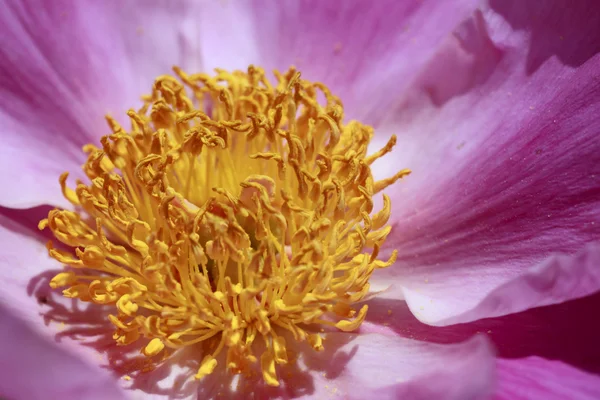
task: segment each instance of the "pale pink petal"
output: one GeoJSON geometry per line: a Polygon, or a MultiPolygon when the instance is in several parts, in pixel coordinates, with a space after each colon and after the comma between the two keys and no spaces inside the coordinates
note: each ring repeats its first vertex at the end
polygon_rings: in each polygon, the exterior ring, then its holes
{"type": "Polygon", "coordinates": [[[85,158],[80,146],[90,142],[98,143],[99,137],[109,132],[103,116],[109,112],[124,121],[126,109],[140,106],[139,97],[149,91],[154,78],[160,74],[169,72],[172,64],[198,69],[197,25],[189,22],[194,14],[188,1],[166,2],[162,1],[136,2],[110,1],[106,2],[57,0],[49,2],[38,0],[24,2],[9,0],[0,10],[3,44],[0,54],[0,117],[3,144],[0,150],[0,185],[3,189],[0,195],[0,205],[21,208],[44,204],[66,205],[56,181],[64,170],[76,172],[85,158]]]}
{"type": "MultiPolygon", "coordinates": [[[[4,283],[3,288],[0,292],[0,304],[4,305],[9,311],[19,315],[22,319],[42,332],[48,330],[48,335],[52,334],[44,324],[41,315],[41,305],[51,290],[48,284],[54,273],[63,267],[57,262],[49,257],[47,250],[44,245],[45,238],[39,233],[32,230],[28,222],[24,224],[11,218],[28,219],[22,215],[26,210],[15,213],[10,210],[0,209],[0,241],[2,245],[2,253],[0,259],[0,280],[4,283]]],[[[35,211],[31,214],[36,218],[40,215],[35,211]]]]}
{"type": "MultiPolygon", "coordinates": [[[[5,284],[0,292],[0,304],[10,312],[16,314],[41,336],[57,339],[72,353],[99,364],[99,359],[94,346],[80,346],[84,344],[77,335],[70,335],[69,327],[75,324],[86,329],[102,321],[104,331],[109,335],[112,329],[106,317],[104,308],[97,306],[89,309],[75,300],[64,298],[58,290],[50,289],[49,281],[59,272],[63,270],[63,266],[49,257],[44,245],[49,239],[47,232],[40,232],[34,229],[37,220],[42,218],[48,208],[41,208],[30,210],[13,210],[0,208],[0,241],[3,245],[0,261],[0,278],[5,284]]],[[[114,347],[114,339],[109,343],[114,347]]]]}
{"type": "MultiPolygon", "coordinates": [[[[482,399],[489,395],[494,383],[494,354],[486,339],[480,335],[464,343],[442,346],[396,337],[382,335],[360,335],[340,348],[346,355],[346,366],[329,386],[336,389],[343,397],[357,399],[371,398],[386,399],[397,399],[401,398],[414,399],[482,399]]],[[[315,362],[331,364],[335,360],[314,357],[315,362]]],[[[326,389],[321,396],[316,394],[315,398],[323,398],[328,394],[326,389]]],[[[327,340],[328,345],[335,345],[335,340],[327,340]]],[[[344,334],[338,334],[339,340],[345,340],[344,334]]],[[[343,361],[344,357],[338,356],[339,361],[343,361]]],[[[323,385],[327,382],[324,378],[323,385]]]]}
{"type": "MultiPolygon", "coordinates": [[[[253,18],[251,1],[246,0],[236,2],[225,1],[203,2],[196,17],[199,34],[198,38],[202,61],[202,72],[211,73],[217,68],[229,70],[246,70],[250,64],[262,67],[267,67],[264,63],[264,58],[259,51],[259,44],[256,32],[261,23],[253,18]]],[[[273,2],[264,8],[265,12],[269,13],[281,3],[273,2]]],[[[269,78],[273,77],[269,73],[269,78]]]]}
{"type": "Polygon", "coordinates": [[[126,399],[125,395],[107,373],[96,366],[88,363],[49,340],[41,336],[30,327],[7,310],[0,304],[0,372],[0,392],[2,398],[35,400],[40,399],[57,399],[66,400],[87,399],[85,400],[126,399]]]}
{"type": "MultiPolygon", "coordinates": [[[[574,255],[556,255],[529,269],[517,277],[507,281],[488,293],[474,308],[452,318],[445,319],[443,323],[447,324],[478,319],[482,317],[491,317],[521,311],[529,307],[553,304],[596,293],[600,285],[600,243],[591,243],[574,255]]],[[[404,293],[407,301],[411,306],[428,308],[424,312],[433,317],[437,313],[445,314],[448,309],[444,304],[434,306],[430,302],[431,298],[409,290],[404,293]]],[[[465,277],[465,284],[469,284],[469,279],[465,277]]]]}
{"type": "Polygon", "coordinates": [[[600,398],[600,376],[582,371],[559,361],[548,360],[540,357],[528,357],[523,359],[501,359],[497,360],[498,376],[498,383],[493,400],[560,400],[566,399],[583,400],[594,400],[600,398]]]}
{"type": "Polygon", "coordinates": [[[413,168],[413,174],[392,193],[394,226],[387,244],[399,250],[399,262],[377,275],[381,281],[390,283],[390,277],[415,314],[426,323],[441,325],[500,315],[587,295],[600,289],[598,246],[593,244],[600,236],[600,88],[597,77],[600,69],[600,15],[589,2],[541,4],[506,1],[485,5],[456,31],[391,115],[390,123],[399,135],[397,152],[391,156],[394,162],[380,165],[377,174],[386,175],[399,166],[413,168]]]}
{"type": "MultiPolygon", "coordinates": [[[[12,210],[0,208],[0,241],[3,245],[0,261],[0,279],[5,283],[0,293],[0,305],[26,322],[38,335],[59,340],[62,346],[72,353],[95,364],[100,364],[96,350],[97,346],[81,346],[78,335],[70,335],[69,327],[74,324],[86,329],[94,324],[95,326],[100,317],[105,331],[108,335],[112,330],[102,307],[96,307],[89,310],[84,306],[72,300],[64,298],[59,291],[50,289],[49,283],[53,276],[62,270],[63,266],[49,257],[44,244],[49,238],[45,235],[32,229],[32,225],[41,217],[45,209],[23,210],[12,210]]],[[[114,347],[114,339],[109,343],[114,347]]]]}

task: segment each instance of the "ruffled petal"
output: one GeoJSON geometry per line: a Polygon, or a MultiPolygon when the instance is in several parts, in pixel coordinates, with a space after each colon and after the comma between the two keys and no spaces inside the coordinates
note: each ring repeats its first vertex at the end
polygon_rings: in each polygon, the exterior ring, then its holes
{"type": "Polygon", "coordinates": [[[57,399],[72,400],[81,399],[98,400],[113,399],[117,400],[126,398],[122,391],[111,377],[99,368],[82,360],[46,338],[40,336],[24,322],[15,317],[0,304],[0,355],[0,369],[2,373],[0,377],[0,391],[3,397],[14,399],[57,399]]]}
{"type": "Polygon", "coordinates": [[[367,302],[369,309],[367,318],[360,328],[360,333],[376,333],[400,336],[422,341],[445,344],[461,342],[478,333],[483,333],[492,341],[500,358],[521,358],[536,356],[564,362],[590,372],[600,372],[600,348],[597,343],[600,332],[600,321],[592,317],[600,306],[600,293],[579,299],[527,310],[522,312],[499,317],[482,319],[468,323],[437,327],[427,325],[417,320],[404,301],[376,298],[367,302]]]}
{"type": "Polygon", "coordinates": [[[403,290],[403,296],[416,316],[424,322],[439,325],[445,325],[504,315],[522,311],[528,308],[553,304],[585,296],[597,292],[600,285],[600,244],[591,243],[574,255],[556,255],[533,267],[529,268],[513,279],[505,270],[500,270],[495,274],[488,272],[484,283],[480,283],[483,278],[475,273],[469,273],[466,269],[455,271],[451,275],[432,274],[422,282],[414,281],[414,288],[403,290]],[[469,293],[462,296],[455,295],[462,288],[474,287],[475,293],[469,293]],[[483,298],[478,297],[480,291],[488,290],[483,298]],[[477,304],[473,304],[473,298],[478,298],[477,304]]]}
{"type": "Polygon", "coordinates": [[[565,399],[592,400],[600,398],[600,376],[582,371],[559,361],[553,361],[538,357],[528,357],[523,359],[499,359],[497,363],[498,377],[498,385],[493,396],[493,400],[518,400],[522,399],[535,400],[560,400],[565,399]]]}
{"type": "Polygon", "coordinates": [[[400,134],[393,164],[380,164],[377,174],[388,175],[399,165],[413,169],[413,174],[392,193],[394,226],[388,244],[399,250],[399,263],[374,277],[387,282],[393,281],[417,316],[427,323],[441,325],[500,315],[587,295],[599,289],[598,268],[598,246],[585,244],[600,238],[600,143],[597,139],[600,129],[600,87],[597,76],[600,65],[600,15],[592,11],[592,2],[581,2],[565,8],[556,3],[551,6],[517,2],[494,2],[478,11],[455,32],[394,111],[391,125],[400,134]]]}
{"type": "Polygon", "coordinates": [[[183,67],[198,69],[197,26],[188,22],[194,14],[188,1],[169,2],[71,1],[60,0],[49,2],[35,0],[27,2],[10,1],[0,9],[0,19],[4,38],[0,56],[0,85],[2,92],[0,99],[3,144],[0,148],[0,187],[0,205],[17,208],[25,208],[43,204],[66,205],[57,183],[58,175],[67,170],[76,173],[85,157],[80,146],[90,142],[97,143],[99,137],[109,131],[103,116],[109,113],[122,118],[126,109],[140,106],[139,96],[150,91],[154,77],[169,72],[172,65],[177,64],[183,67]]]}

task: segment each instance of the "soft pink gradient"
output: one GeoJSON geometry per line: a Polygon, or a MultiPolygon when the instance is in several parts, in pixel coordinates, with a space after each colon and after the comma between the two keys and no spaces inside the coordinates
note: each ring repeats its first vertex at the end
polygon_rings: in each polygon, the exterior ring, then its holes
{"type": "MultiPolygon", "coordinates": [[[[100,363],[117,374],[128,373],[125,357],[137,348],[115,348],[103,310],[83,310],[48,289],[47,281],[58,266],[46,256],[43,244],[46,239],[34,226],[47,209],[42,205],[65,205],[56,178],[66,169],[76,175],[84,156],[79,147],[107,133],[101,117],[108,112],[120,119],[149,89],[154,78],[176,64],[192,72],[215,68],[244,68],[251,62],[269,69],[297,65],[307,79],[323,81],[345,101],[347,118],[358,118],[377,127],[374,147],[385,142],[391,133],[398,134],[398,146],[386,163],[375,164],[378,177],[408,166],[414,173],[392,191],[394,227],[387,246],[398,248],[400,256],[396,265],[375,275],[374,285],[394,285],[382,298],[371,299],[368,319],[358,334],[328,334],[325,353],[317,354],[299,346],[300,364],[283,372],[281,389],[268,388],[259,380],[251,385],[258,398],[347,398],[484,399],[492,395],[497,399],[598,398],[600,358],[596,341],[600,332],[596,318],[600,280],[600,106],[600,12],[593,2],[493,0],[414,1],[272,2],[264,0],[228,2],[180,1],[8,1],[0,10],[3,44],[0,54],[0,118],[3,142],[0,152],[0,212],[0,276],[5,284],[0,296],[6,326],[24,326],[37,354],[65,358],[65,368],[52,373],[69,373],[68,386],[60,386],[57,379],[40,379],[34,389],[0,379],[0,390],[12,383],[15,396],[32,398],[77,386],[88,371],[72,372],[69,362],[89,364],[91,347],[102,352],[100,363]],[[55,337],[67,352],[37,336],[55,337]],[[69,325],[60,332],[60,321],[69,325]]],[[[228,381],[216,373],[200,383],[190,380],[198,361],[193,350],[180,354],[153,372],[122,383],[141,398],[206,397],[220,393],[244,398],[249,392],[229,392],[228,381]]],[[[31,352],[23,355],[11,373],[44,372],[31,352]]],[[[8,338],[11,351],[25,347],[8,338]]]]}

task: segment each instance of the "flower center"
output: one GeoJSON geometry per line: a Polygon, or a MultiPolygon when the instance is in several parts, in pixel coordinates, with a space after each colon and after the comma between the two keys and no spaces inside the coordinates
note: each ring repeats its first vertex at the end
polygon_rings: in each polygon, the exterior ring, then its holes
{"type": "Polygon", "coordinates": [[[342,104],[323,84],[304,81],[292,67],[286,74],[275,73],[278,85],[272,86],[261,69],[250,66],[247,73],[218,70],[216,76],[186,73],[175,67],[176,76],[158,77],[141,110],[128,112],[132,130],[126,131],[114,119],[107,117],[112,133],[101,139],[102,149],[89,144],[83,149],[90,155],[83,168],[91,183],[78,182],[74,191],[66,186],[67,172],[59,180],[65,197],[75,206],[75,211],[53,209],[39,227],[49,227],[59,241],[75,249],[73,253],[47,245],[51,256],[68,267],[49,283],[53,288],[64,287],[63,295],[81,301],[114,306],[116,312],[108,317],[116,329],[113,337],[119,345],[127,345],[142,339],[140,347],[153,365],[164,361],[170,351],[202,342],[203,356],[196,379],[213,373],[219,362],[232,373],[246,372],[258,360],[254,353],[260,347],[260,368],[266,384],[279,386],[275,365],[289,362],[285,336],[309,343],[317,352],[323,348],[321,333],[324,328],[354,331],[364,320],[368,306],[355,310],[352,305],[365,297],[369,290],[369,279],[374,270],[393,264],[396,253],[387,261],[377,260],[379,249],[389,233],[390,200],[385,194],[383,210],[373,214],[373,196],[411,171],[403,170],[387,180],[374,181],[369,165],[392,149],[395,137],[381,150],[370,156],[366,155],[373,129],[353,120],[344,126],[342,104]]]}

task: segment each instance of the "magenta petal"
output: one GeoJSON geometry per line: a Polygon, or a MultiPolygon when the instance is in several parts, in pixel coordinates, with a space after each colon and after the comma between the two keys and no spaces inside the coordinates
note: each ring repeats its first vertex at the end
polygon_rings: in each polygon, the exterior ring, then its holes
{"type": "Polygon", "coordinates": [[[498,384],[493,399],[498,400],[561,400],[565,399],[588,400],[594,400],[600,398],[600,376],[581,371],[562,362],[549,360],[538,357],[528,357],[523,359],[499,359],[497,363],[498,373],[498,384]]]}
{"type": "Polygon", "coordinates": [[[34,332],[27,324],[16,318],[0,305],[0,372],[0,392],[3,398],[16,399],[59,399],[66,400],[87,399],[91,400],[120,399],[125,399],[125,396],[116,383],[107,373],[68,352],[63,348],[34,332]]]}
{"type": "Polygon", "coordinates": [[[600,14],[590,11],[595,3],[582,1],[567,7],[565,1],[548,4],[505,1],[484,6],[457,30],[398,107],[393,126],[400,135],[394,165],[383,165],[378,172],[398,166],[413,168],[413,173],[392,195],[395,201],[394,230],[387,244],[399,250],[399,262],[377,276],[388,283],[391,275],[415,314],[424,322],[440,325],[499,315],[584,296],[600,289],[598,273],[598,246],[585,244],[596,241],[600,236],[600,90],[597,77],[600,69],[600,14]]]}

